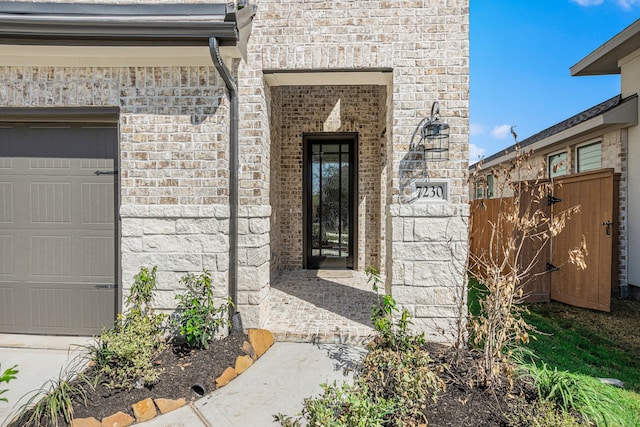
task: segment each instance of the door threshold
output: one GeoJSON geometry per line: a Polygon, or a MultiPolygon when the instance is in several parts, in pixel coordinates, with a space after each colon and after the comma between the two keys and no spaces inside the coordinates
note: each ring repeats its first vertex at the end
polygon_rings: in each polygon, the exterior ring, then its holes
{"type": "Polygon", "coordinates": [[[318,269],[316,270],[306,270],[306,277],[313,278],[313,277],[326,278],[353,278],[353,270],[339,269],[318,269]]]}

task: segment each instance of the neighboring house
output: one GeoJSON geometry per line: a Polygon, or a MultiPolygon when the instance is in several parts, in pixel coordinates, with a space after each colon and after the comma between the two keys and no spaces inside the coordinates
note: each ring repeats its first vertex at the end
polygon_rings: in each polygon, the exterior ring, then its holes
{"type": "MultiPolygon", "coordinates": [[[[618,207],[618,231],[617,258],[618,284],[622,295],[628,293],[640,296],[640,263],[634,261],[633,254],[640,252],[640,193],[627,190],[640,187],[640,128],[638,124],[638,94],[640,88],[640,19],[628,27],[591,53],[571,68],[572,76],[621,74],[621,94],[610,99],[519,142],[519,146],[525,151],[534,150],[529,162],[530,168],[522,167],[520,179],[534,179],[539,170],[538,165],[544,164],[544,177],[553,179],[583,172],[611,169],[620,176],[617,195],[618,207]]],[[[514,145],[469,167],[477,175],[469,193],[473,200],[495,196],[499,183],[495,182],[490,169],[513,158],[514,145]]],[[[601,230],[604,234],[608,229],[605,221],[601,230]]]]}
{"type": "Polygon", "coordinates": [[[158,308],[172,310],[179,278],[186,273],[210,270],[219,296],[231,296],[247,328],[259,326],[265,321],[270,284],[285,270],[324,268],[363,269],[375,265],[386,273],[387,290],[415,315],[415,327],[431,333],[450,328],[456,315],[456,296],[464,283],[468,205],[468,1],[375,1],[353,2],[281,0],[230,3],[106,1],[91,3],[0,1],[0,332],[75,334],[97,333],[121,311],[128,287],[141,266],[158,265],[158,308]],[[415,131],[437,100],[449,131],[447,161],[425,161],[422,149],[411,142],[415,131]]]}

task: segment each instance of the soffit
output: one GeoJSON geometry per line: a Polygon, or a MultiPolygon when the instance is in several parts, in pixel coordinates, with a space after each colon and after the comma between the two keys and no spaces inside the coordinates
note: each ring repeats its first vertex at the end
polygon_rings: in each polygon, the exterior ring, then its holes
{"type": "Polygon", "coordinates": [[[616,74],[620,74],[621,70],[618,61],[637,50],[640,49],[640,20],[638,20],[606,42],[576,64],[570,68],[571,75],[578,76],[616,74]]]}

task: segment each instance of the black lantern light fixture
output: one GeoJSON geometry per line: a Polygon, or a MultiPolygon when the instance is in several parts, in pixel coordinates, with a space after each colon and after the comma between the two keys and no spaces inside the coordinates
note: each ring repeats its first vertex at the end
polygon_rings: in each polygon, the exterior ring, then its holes
{"type": "Polygon", "coordinates": [[[424,161],[444,161],[449,160],[449,125],[440,121],[440,111],[439,102],[437,100],[432,104],[430,117],[427,117],[422,120],[414,132],[411,143],[411,147],[418,147],[422,148],[424,161]],[[414,141],[418,133],[421,137],[414,146],[414,141]]]}

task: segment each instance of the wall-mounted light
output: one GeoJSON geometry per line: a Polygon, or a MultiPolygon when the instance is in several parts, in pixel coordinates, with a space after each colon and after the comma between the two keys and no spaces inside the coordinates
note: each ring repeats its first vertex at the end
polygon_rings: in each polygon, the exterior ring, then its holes
{"type": "Polygon", "coordinates": [[[449,125],[440,121],[440,110],[438,101],[435,101],[432,105],[430,117],[427,117],[422,120],[414,132],[411,143],[412,146],[422,148],[424,161],[442,161],[449,160],[449,125]],[[414,146],[414,140],[417,134],[421,135],[419,140],[414,146]]]}

